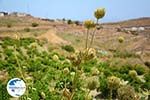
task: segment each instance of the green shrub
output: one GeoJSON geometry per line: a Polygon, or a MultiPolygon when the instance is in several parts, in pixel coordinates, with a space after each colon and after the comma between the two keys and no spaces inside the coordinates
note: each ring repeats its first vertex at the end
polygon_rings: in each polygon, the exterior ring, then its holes
{"type": "Polygon", "coordinates": [[[107,77],[103,75],[101,75],[99,79],[100,83],[100,91],[103,93],[101,94],[102,98],[106,99],[107,97],[108,99],[109,94],[109,90],[108,86],[107,77]]]}
{"type": "Polygon", "coordinates": [[[73,24],[73,21],[69,19],[68,21],[67,19],[67,24],[73,24]]]}
{"type": "Polygon", "coordinates": [[[114,53],[114,57],[127,58],[133,57],[134,58],[138,58],[140,57],[133,52],[129,51],[117,51],[114,53]]]}
{"type": "Polygon", "coordinates": [[[68,52],[75,52],[75,50],[73,46],[69,45],[64,45],[66,46],[62,46],[62,49],[66,50],[68,52]]]}
{"type": "Polygon", "coordinates": [[[77,26],[81,23],[79,21],[77,21],[74,22],[77,26]]]}
{"type": "Polygon", "coordinates": [[[135,96],[135,92],[133,88],[134,87],[128,86],[122,86],[124,87],[120,87],[118,90],[118,99],[121,100],[136,100],[135,96]]]}
{"type": "Polygon", "coordinates": [[[30,28],[24,28],[25,33],[26,32],[30,32],[30,28]]]}
{"type": "Polygon", "coordinates": [[[40,25],[39,24],[34,22],[33,24],[32,22],[32,27],[36,27],[40,25]]]}
{"type": "Polygon", "coordinates": [[[12,24],[8,23],[7,26],[7,28],[11,28],[12,26],[12,24]]]}
{"type": "Polygon", "coordinates": [[[138,74],[139,75],[143,75],[144,74],[146,70],[145,70],[144,66],[138,65],[137,66],[136,64],[135,69],[138,74]]]}
{"type": "Polygon", "coordinates": [[[145,61],[144,64],[148,67],[150,68],[150,61],[145,61]]]}
{"type": "Polygon", "coordinates": [[[150,90],[150,82],[146,82],[142,85],[142,89],[146,89],[150,90]]]}
{"type": "Polygon", "coordinates": [[[6,85],[5,85],[0,82],[0,100],[9,100],[9,96],[10,97],[8,94],[7,90],[6,89],[6,85]]]}

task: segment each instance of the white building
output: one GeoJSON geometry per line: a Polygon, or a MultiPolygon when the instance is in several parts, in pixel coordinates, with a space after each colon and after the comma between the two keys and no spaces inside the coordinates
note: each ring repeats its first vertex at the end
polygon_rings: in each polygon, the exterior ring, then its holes
{"type": "Polygon", "coordinates": [[[6,12],[0,12],[0,17],[2,17],[8,15],[8,13],[6,12]]]}
{"type": "Polygon", "coordinates": [[[27,16],[29,15],[25,13],[13,12],[8,15],[12,16],[23,17],[27,16]]]}
{"type": "Polygon", "coordinates": [[[5,14],[0,12],[0,17],[3,17],[4,15],[5,14]]]}
{"type": "Polygon", "coordinates": [[[139,27],[138,30],[140,31],[144,31],[146,29],[143,27],[139,27]]]}
{"type": "Polygon", "coordinates": [[[28,15],[24,13],[23,13],[17,13],[18,18],[19,17],[24,17],[28,15]]]}

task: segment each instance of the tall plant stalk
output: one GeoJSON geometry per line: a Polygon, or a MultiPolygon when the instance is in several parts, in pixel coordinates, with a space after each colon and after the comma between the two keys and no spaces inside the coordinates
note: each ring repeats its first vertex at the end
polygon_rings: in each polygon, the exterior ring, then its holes
{"type": "MultiPolygon", "coordinates": [[[[92,45],[94,40],[95,34],[97,29],[95,28],[93,32],[92,33],[92,38],[91,39],[89,48],[91,48],[92,45]]],[[[97,18],[96,25],[98,25],[99,18],[98,20],[97,18]]]]}
{"type": "Polygon", "coordinates": [[[85,49],[89,48],[88,47],[88,43],[89,33],[89,29],[87,29],[86,39],[85,44],[85,49]]]}

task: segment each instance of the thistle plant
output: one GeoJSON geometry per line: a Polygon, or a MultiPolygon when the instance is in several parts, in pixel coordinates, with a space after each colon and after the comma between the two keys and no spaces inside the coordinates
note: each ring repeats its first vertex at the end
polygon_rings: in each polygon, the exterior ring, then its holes
{"type": "Polygon", "coordinates": [[[117,90],[119,88],[120,84],[121,83],[120,78],[113,76],[109,77],[108,78],[108,86],[110,90],[110,99],[112,99],[112,92],[113,90],[117,90]]]}
{"type": "Polygon", "coordinates": [[[91,77],[87,80],[87,87],[89,90],[93,90],[97,88],[99,85],[99,81],[97,77],[95,76],[91,77]]]}
{"type": "MultiPolygon", "coordinates": [[[[26,83],[27,81],[25,77],[25,72],[24,74],[23,68],[22,68],[17,55],[17,46],[16,43],[14,47],[15,53],[14,54],[19,71],[18,69],[18,71],[20,75],[21,79],[22,78],[26,83]]],[[[15,34],[15,39],[18,40],[20,46],[20,38],[21,38],[20,34],[16,33],[18,34],[15,34]]],[[[27,90],[27,96],[28,98],[28,94],[29,92],[27,88],[27,90]]],[[[17,69],[16,68],[16,70],[17,70],[17,69]]],[[[28,86],[27,87],[28,89],[28,86]]]]}
{"type": "Polygon", "coordinates": [[[86,83],[88,84],[86,86],[88,90],[86,97],[85,96],[86,100],[91,100],[87,98],[89,98],[89,93],[93,90],[97,89],[99,86],[99,81],[98,77],[94,76],[88,78],[86,83]]]}
{"type": "Polygon", "coordinates": [[[88,48],[88,44],[87,41],[88,43],[89,34],[89,30],[93,28],[95,28],[93,32],[92,31],[92,35],[90,43],[89,48],[92,46],[94,39],[94,37],[97,29],[98,30],[101,28],[97,26],[99,25],[98,24],[99,20],[105,16],[105,9],[103,8],[99,8],[95,10],[97,11],[94,12],[94,16],[96,19],[96,24],[94,21],[90,20],[86,20],[84,23],[85,28],[87,28],[87,32],[86,41],[86,50],[88,48]]]}
{"type": "Polygon", "coordinates": [[[94,38],[96,31],[97,30],[98,30],[102,27],[98,26],[99,20],[105,16],[105,8],[99,8],[95,10],[97,11],[94,12],[94,15],[97,21],[96,22],[97,27],[96,28],[93,32],[92,34],[92,38],[91,41],[90,46],[93,44],[94,38]]]}
{"type": "Polygon", "coordinates": [[[96,25],[94,21],[90,20],[86,20],[85,22],[84,20],[84,27],[87,28],[86,41],[85,47],[87,50],[88,46],[88,42],[89,34],[90,31],[88,31],[92,28],[95,28],[96,25]]]}
{"type": "Polygon", "coordinates": [[[119,88],[117,92],[118,92],[118,99],[121,100],[139,100],[137,99],[136,98],[135,92],[133,88],[134,87],[132,87],[128,85],[124,86],[123,86],[119,88]]]}
{"type": "MultiPolygon", "coordinates": [[[[17,56],[17,45],[15,43],[14,50],[15,48],[15,53],[14,54],[17,64],[17,65],[19,69],[19,73],[24,80],[25,80],[23,70],[22,72],[22,68],[19,62],[19,60],[17,56]]],[[[19,41],[19,46],[20,44],[20,38],[19,34],[15,34],[15,39],[19,41]]]]}
{"type": "MultiPolygon", "coordinates": [[[[71,62],[74,67],[73,67],[75,75],[73,75],[72,86],[73,89],[71,91],[65,87],[63,91],[63,96],[65,96],[68,100],[72,100],[77,88],[77,82],[80,81],[81,73],[82,75],[83,70],[81,66],[81,64],[87,61],[95,58],[96,54],[96,50],[92,48],[91,47],[93,43],[95,34],[97,29],[98,30],[100,29],[98,26],[97,28],[99,19],[103,18],[105,14],[105,10],[104,8],[101,8],[97,9],[94,13],[94,15],[96,19],[96,23],[92,20],[88,20],[84,21],[84,27],[87,29],[86,34],[85,46],[85,50],[77,52],[68,57],[68,58],[71,62]],[[92,34],[91,40],[89,42],[89,35],[92,34]]],[[[88,81],[87,84],[88,82],[87,88],[90,90],[96,89],[98,86],[98,79],[97,81],[94,77],[94,79],[88,81]]],[[[96,69],[93,70],[93,75],[99,74],[99,71],[96,69]]],[[[64,73],[68,73],[68,69],[64,69],[64,73]]],[[[87,98],[86,96],[85,98],[87,98]]]]}

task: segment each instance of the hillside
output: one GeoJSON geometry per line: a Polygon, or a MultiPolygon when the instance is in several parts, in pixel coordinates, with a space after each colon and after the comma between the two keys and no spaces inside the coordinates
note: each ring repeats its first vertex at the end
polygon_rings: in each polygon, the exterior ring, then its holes
{"type": "Polygon", "coordinates": [[[104,23],[107,25],[120,25],[122,27],[141,27],[141,26],[145,27],[150,26],[150,17],[144,17],[142,18],[132,19],[119,22],[111,23],[104,23]]]}
{"type": "MultiPolygon", "coordinates": [[[[86,31],[83,26],[77,26],[73,24],[71,25],[66,24],[65,22],[59,21],[55,21],[43,20],[39,18],[35,18],[30,16],[24,17],[18,17],[9,16],[5,17],[0,17],[0,35],[1,37],[6,36],[12,36],[12,33],[16,33],[19,32],[22,36],[29,37],[33,37],[37,36],[39,37],[43,37],[43,35],[48,33],[47,31],[51,30],[53,34],[54,31],[55,35],[54,37],[58,37],[54,39],[53,40],[53,36],[54,35],[50,35],[49,36],[48,40],[52,40],[49,42],[56,43],[60,43],[57,41],[65,41],[69,43],[72,43],[72,45],[78,48],[82,48],[82,45],[84,45],[84,43],[85,35],[86,31]],[[36,27],[32,27],[32,23],[36,23],[39,25],[36,27]],[[9,28],[8,29],[7,24],[11,24],[11,27],[9,28]],[[25,29],[28,28],[29,28],[29,32],[25,29]]],[[[149,29],[150,23],[150,18],[145,18],[133,19],[131,20],[114,23],[108,23],[102,24],[103,27],[104,28],[99,31],[96,32],[95,41],[94,47],[98,49],[111,50],[118,48],[120,48],[126,50],[131,50],[129,51],[135,50],[138,52],[140,52],[144,46],[145,49],[144,49],[146,53],[150,51],[149,42],[150,41],[146,41],[150,39],[147,37],[150,31],[150,27],[149,29]],[[130,33],[130,34],[123,31],[118,31],[117,28],[119,27],[123,29],[127,27],[129,28],[136,27],[145,27],[145,30],[138,32],[139,35],[134,35],[130,33]],[[120,35],[121,36],[125,38],[125,42],[120,45],[117,40],[117,39],[120,35]]],[[[47,38],[48,36],[48,35],[46,36],[47,38]]]]}
{"type": "MultiPolygon", "coordinates": [[[[95,31],[96,32],[94,42],[89,48],[85,48],[86,34],[87,30],[85,29],[83,25],[67,24],[66,21],[58,21],[36,18],[30,16],[24,17],[18,17],[9,16],[5,17],[0,17],[0,100],[13,100],[17,98],[12,98],[7,92],[6,87],[8,81],[13,78],[17,77],[23,80],[26,84],[26,91],[24,95],[18,98],[21,100],[90,100],[94,99],[98,100],[102,99],[106,99],[106,100],[110,98],[114,99],[123,100],[118,98],[118,96],[125,97],[125,100],[140,100],[142,98],[141,100],[147,100],[149,99],[150,81],[150,39],[149,18],[143,18],[126,21],[119,22],[115,23],[106,23],[101,25],[100,29],[95,31]],[[134,26],[134,31],[132,30],[134,26]]],[[[89,44],[89,40],[91,40],[91,33],[95,30],[92,28],[89,32],[89,37],[86,44],[89,44]]]]}

